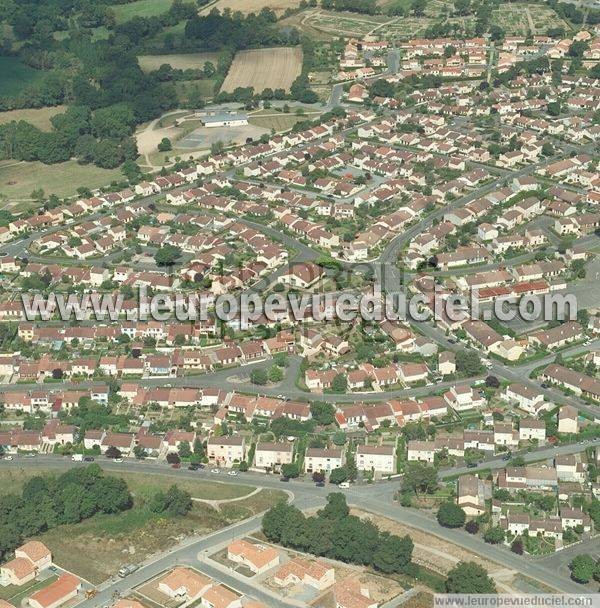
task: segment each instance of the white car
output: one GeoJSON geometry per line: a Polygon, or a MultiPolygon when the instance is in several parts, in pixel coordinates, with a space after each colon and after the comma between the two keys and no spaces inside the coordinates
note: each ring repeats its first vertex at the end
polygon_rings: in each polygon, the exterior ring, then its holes
{"type": "Polygon", "coordinates": [[[349,489],[350,487],[350,483],[346,481],[347,482],[344,482],[340,483],[338,487],[341,489],[349,489]]]}
{"type": "Polygon", "coordinates": [[[238,471],[234,470],[232,470],[227,473],[227,474],[231,476],[236,476],[238,475],[238,471]]]}
{"type": "Polygon", "coordinates": [[[13,460],[13,456],[9,455],[8,455],[4,457],[4,460],[11,461],[13,460]]]}
{"type": "Polygon", "coordinates": [[[123,462],[123,458],[117,458],[113,460],[115,461],[114,462],[118,463],[122,463],[123,462]]]}
{"type": "Polygon", "coordinates": [[[220,474],[220,470],[218,469],[212,469],[211,472],[213,474],[220,474]]]}

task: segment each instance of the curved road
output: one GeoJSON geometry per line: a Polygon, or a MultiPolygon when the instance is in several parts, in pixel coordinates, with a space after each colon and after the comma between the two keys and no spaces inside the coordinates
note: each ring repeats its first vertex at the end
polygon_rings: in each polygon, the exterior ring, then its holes
{"type": "MultiPolygon", "coordinates": [[[[433,517],[418,510],[399,506],[393,502],[393,497],[398,488],[398,483],[384,481],[379,483],[353,486],[344,492],[350,505],[389,518],[443,539],[525,575],[559,591],[570,593],[581,593],[582,587],[541,563],[515,554],[506,548],[487,544],[480,538],[460,530],[449,529],[439,526],[433,517]]],[[[128,577],[111,581],[101,586],[97,597],[79,604],[87,608],[103,606],[110,602],[114,592],[122,594],[177,563],[196,563],[200,553],[236,537],[245,535],[258,529],[261,519],[260,515],[206,537],[190,540],[185,544],[158,557],[128,577]]],[[[278,477],[253,473],[240,473],[235,479],[221,473],[217,480],[224,483],[245,484],[265,488],[284,490],[292,493],[291,503],[302,509],[321,507],[324,503],[330,488],[318,488],[308,481],[294,481],[284,484],[279,481],[278,477]]],[[[174,470],[165,464],[133,461],[118,463],[101,458],[97,461],[106,471],[138,472],[180,478],[193,479],[214,478],[206,468],[202,471],[174,470]]],[[[63,457],[51,456],[39,456],[35,458],[0,462],[0,467],[19,468],[25,464],[28,468],[32,467],[65,469],[81,465],[63,457]]],[[[226,578],[220,571],[213,576],[227,582],[226,578]]],[[[266,604],[285,606],[285,602],[273,604],[272,598],[266,604]]],[[[231,585],[240,588],[237,577],[231,585]]],[[[254,586],[248,594],[257,597],[254,586]]]]}

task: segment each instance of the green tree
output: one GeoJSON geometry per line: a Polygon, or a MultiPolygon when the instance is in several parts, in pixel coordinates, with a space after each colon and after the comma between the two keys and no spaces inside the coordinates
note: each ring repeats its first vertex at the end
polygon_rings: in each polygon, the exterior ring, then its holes
{"type": "Polygon", "coordinates": [[[436,490],[438,485],[437,472],[435,468],[424,463],[416,462],[410,462],[407,467],[404,475],[402,488],[403,492],[413,492],[418,494],[419,492],[432,493],[436,490]]]}
{"type": "Polygon", "coordinates": [[[282,465],[281,470],[283,476],[290,478],[296,478],[299,476],[300,472],[299,468],[298,463],[287,463],[282,465]]]}
{"type": "Polygon", "coordinates": [[[190,457],[192,453],[191,447],[188,441],[182,441],[179,445],[178,452],[180,457],[184,459],[190,457]]]}
{"type": "Polygon", "coordinates": [[[474,562],[461,562],[448,573],[445,586],[447,592],[457,594],[466,593],[471,594],[478,593],[483,594],[496,592],[495,584],[488,575],[486,570],[481,566],[474,562]]]}
{"type": "Polygon", "coordinates": [[[414,545],[410,536],[399,537],[395,535],[383,534],[378,547],[373,556],[373,566],[378,570],[387,574],[401,572],[411,561],[414,545]]]}
{"type": "Polygon", "coordinates": [[[172,149],[172,144],[169,138],[163,137],[165,138],[162,138],[157,147],[160,152],[164,152],[171,151],[172,149]]]}
{"type": "Polygon", "coordinates": [[[456,363],[457,371],[468,376],[474,376],[479,374],[483,371],[483,367],[480,356],[476,351],[464,349],[462,349],[456,352],[456,363]]]}
{"type": "Polygon", "coordinates": [[[332,391],[336,393],[346,393],[347,389],[347,378],[345,374],[338,374],[333,378],[332,385],[332,391]]]}
{"type": "Polygon", "coordinates": [[[576,582],[584,584],[589,582],[593,578],[596,568],[596,561],[588,554],[581,554],[574,557],[569,566],[571,572],[571,576],[576,582]]]}
{"type": "Polygon", "coordinates": [[[343,465],[342,467],[338,467],[334,469],[330,472],[329,479],[330,483],[337,485],[344,482],[348,480],[348,470],[343,465]]]}
{"type": "Polygon", "coordinates": [[[276,365],[272,365],[268,372],[268,381],[275,383],[282,381],[284,377],[284,373],[282,369],[276,365]]]}
{"type": "Polygon", "coordinates": [[[158,266],[170,266],[174,264],[178,261],[182,254],[182,252],[180,248],[176,246],[168,244],[165,244],[159,248],[154,257],[155,261],[158,266]]]}
{"type": "Polygon", "coordinates": [[[503,542],[505,538],[505,534],[503,529],[499,526],[490,527],[485,533],[484,538],[485,542],[492,544],[498,544],[503,542]]]}
{"type": "Polygon", "coordinates": [[[312,403],[311,404],[310,409],[312,418],[319,424],[324,426],[332,424],[335,422],[335,409],[332,404],[324,402],[317,401],[312,403]]]}
{"type": "Polygon", "coordinates": [[[250,379],[253,384],[260,385],[266,385],[269,379],[267,371],[262,368],[256,368],[252,370],[250,375],[250,379]]]}
{"type": "Polygon", "coordinates": [[[453,502],[444,502],[439,507],[437,515],[437,519],[440,525],[450,528],[456,528],[461,527],[465,524],[466,516],[464,510],[455,503],[453,502]]]}

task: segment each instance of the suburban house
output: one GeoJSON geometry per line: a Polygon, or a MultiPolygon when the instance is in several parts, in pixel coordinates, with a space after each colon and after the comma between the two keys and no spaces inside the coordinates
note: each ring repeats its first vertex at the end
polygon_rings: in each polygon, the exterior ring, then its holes
{"type": "Polygon", "coordinates": [[[229,544],[227,548],[227,558],[231,561],[245,566],[251,570],[254,574],[261,574],[279,565],[279,552],[275,549],[267,545],[257,544],[251,543],[243,539],[239,539],[229,544]]]}
{"type": "Polygon", "coordinates": [[[305,472],[308,473],[323,471],[324,472],[329,472],[334,469],[343,466],[345,458],[344,455],[344,451],[340,448],[327,449],[317,448],[307,448],[304,463],[305,472]]]}
{"type": "Polygon", "coordinates": [[[260,442],[256,444],[254,463],[255,467],[274,469],[279,469],[284,464],[291,464],[293,461],[293,443],[280,443],[260,442]]]}
{"type": "Polygon", "coordinates": [[[394,446],[359,445],[356,450],[356,465],[358,470],[367,471],[373,471],[377,473],[388,474],[390,475],[396,473],[396,451],[394,446]]]}
{"type": "Polygon", "coordinates": [[[245,459],[246,453],[245,437],[231,435],[233,436],[210,437],[207,442],[207,454],[210,463],[220,467],[232,468],[233,464],[238,463],[245,459]]]}
{"type": "Polygon", "coordinates": [[[81,588],[81,581],[75,576],[69,573],[63,573],[53,582],[49,585],[38,591],[29,597],[29,605],[33,608],[57,608],[77,596],[81,588]]]}

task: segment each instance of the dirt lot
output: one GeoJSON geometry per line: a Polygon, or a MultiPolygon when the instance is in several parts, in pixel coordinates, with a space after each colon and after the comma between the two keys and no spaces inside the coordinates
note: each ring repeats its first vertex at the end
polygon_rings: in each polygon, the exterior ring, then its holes
{"type": "Polygon", "coordinates": [[[260,93],[266,88],[276,89],[281,88],[288,91],[295,78],[300,74],[302,66],[302,49],[298,47],[278,47],[280,48],[260,49],[242,51],[237,53],[221,89],[222,91],[231,92],[238,87],[253,87],[255,92],[260,93]]]}
{"type": "Polygon", "coordinates": [[[299,0],[246,0],[240,3],[239,0],[218,0],[215,4],[211,3],[207,7],[200,11],[201,13],[207,13],[216,8],[221,11],[228,8],[234,11],[239,11],[245,14],[253,12],[257,13],[263,8],[267,7],[271,9],[279,16],[288,8],[296,9],[299,4],[299,0]]]}
{"type": "Polygon", "coordinates": [[[413,554],[413,561],[445,576],[459,561],[477,561],[489,571],[497,567],[496,565],[470,553],[457,546],[438,538],[434,547],[431,542],[431,536],[418,530],[379,516],[352,509],[353,513],[361,517],[366,517],[375,523],[380,529],[392,532],[399,535],[409,534],[413,540],[415,547],[413,554]]]}
{"type": "Polygon", "coordinates": [[[216,52],[207,52],[203,53],[174,54],[158,55],[141,55],[137,57],[141,68],[147,72],[158,69],[161,65],[166,64],[170,65],[173,69],[202,69],[206,62],[211,62],[216,66],[219,54],[216,52]]]}

